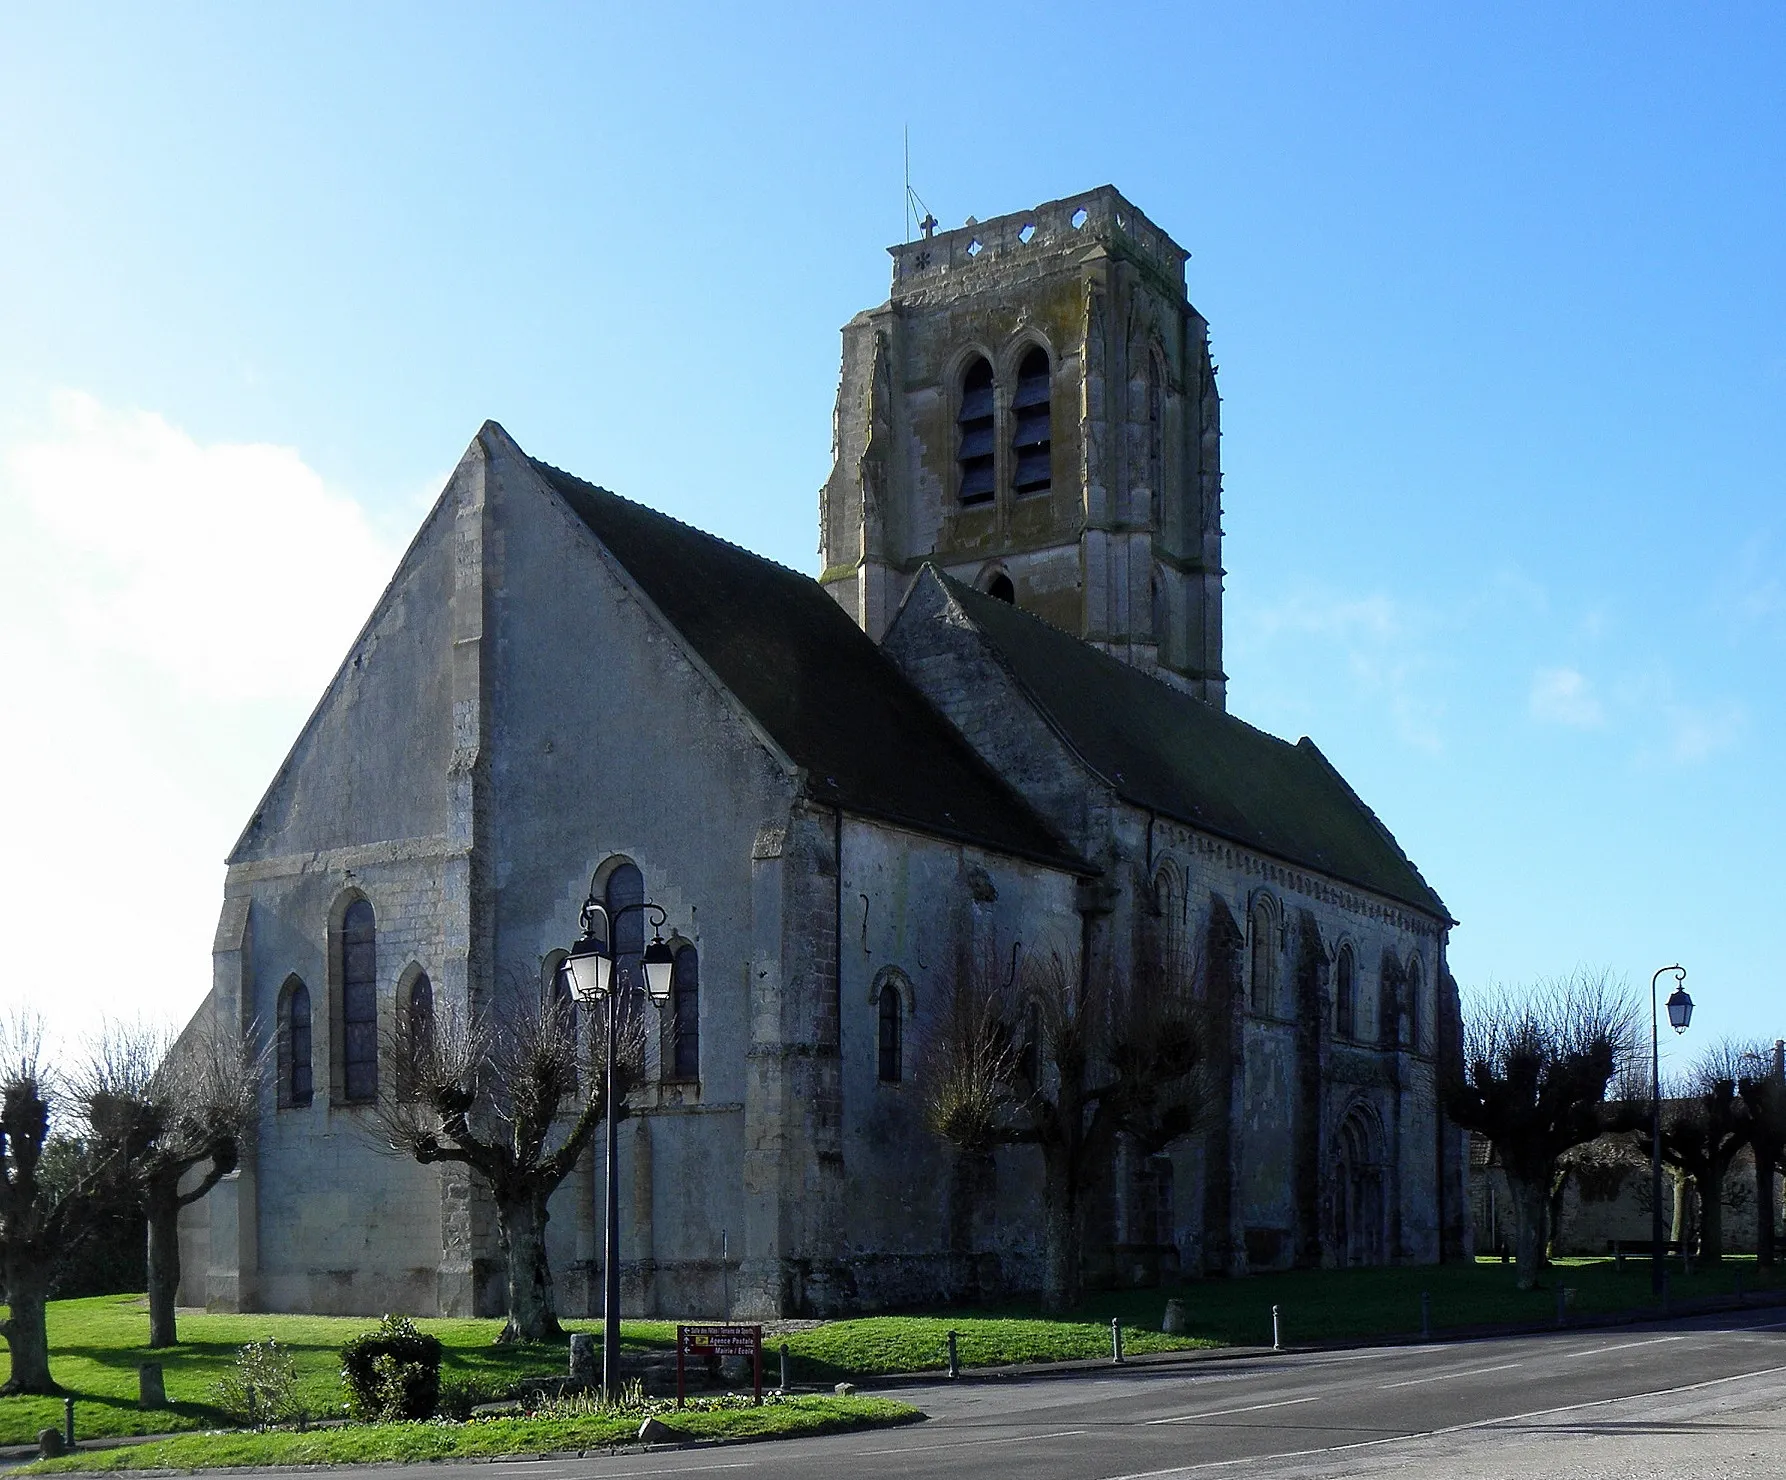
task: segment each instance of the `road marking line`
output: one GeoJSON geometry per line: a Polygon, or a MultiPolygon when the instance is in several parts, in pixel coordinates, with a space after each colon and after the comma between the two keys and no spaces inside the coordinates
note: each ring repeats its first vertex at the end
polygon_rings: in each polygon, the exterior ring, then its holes
{"type": "Polygon", "coordinates": [[[1254,1463],[1272,1462],[1354,1450],[1441,1436],[1640,1399],[1694,1391],[1755,1377],[1786,1373],[1786,1365],[1782,1365],[1664,1389],[1652,1390],[1488,1419],[1442,1428],[1295,1451],[1277,1452],[1211,1461],[1147,1472],[1136,1472],[1107,1478],[1111,1480],[1165,1480],[1194,1472],[1254,1463]]]}
{"type": "Polygon", "coordinates": [[[1071,1430],[1032,1435],[1022,1435],[1004,1438],[955,1441],[946,1443],[897,1447],[855,1452],[860,1457],[894,1455],[947,1449],[1040,1441],[1062,1437],[1081,1436],[1091,1432],[1087,1430],[1071,1430]]]}
{"type": "Polygon", "coordinates": [[[1198,1421],[1204,1419],[1265,1410],[1317,1401],[1324,1395],[1319,1395],[1276,1401],[1148,1421],[1141,1426],[1154,1426],[1198,1421]]]}
{"type": "MultiPolygon", "coordinates": [[[[756,1461],[744,1461],[692,1466],[665,1467],[618,1472],[608,1471],[601,1472],[601,1480],[626,1480],[630,1477],[639,1477],[695,1473],[706,1473],[717,1470],[731,1470],[756,1467],[756,1461]]],[[[545,1456],[533,1463],[534,1467],[555,1460],[576,1459],[577,1455],[561,1453],[545,1456]]],[[[482,1473],[503,1473],[508,1467],[487,1467],[482,1473]]]]}
{"type": "Polygon", "coordinates": [[[1379,1391],[1474,1376],[1514,1369],[1527,1364],[1521,1363],[1508,1363],[1495,1366],[1476,1368],[1383,1384],[1379,1384],[1379,1391]]]}
{"type": "MultiPolygon", "coordinates": [[[[1686,1340],[1685,1335],[1672,1335],[1598,1347],[1576,1352],[1559,1353],[1553,1354],[1557,1360],[1570,1360],[1581,1357],[1651,1345],[1686,1340]]],[[[1543,1353],[1534,1360],[1544,1360],[1543,1353]]]]}

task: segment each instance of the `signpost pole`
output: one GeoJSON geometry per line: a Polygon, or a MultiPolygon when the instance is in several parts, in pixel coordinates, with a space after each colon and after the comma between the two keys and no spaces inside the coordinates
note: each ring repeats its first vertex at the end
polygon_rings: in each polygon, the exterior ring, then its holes
{"type": "Polygon", "coordinates": [[[754,1406],[762,1406],[762,1348],[761,1325],[753,1327],[754,1373],[754,1406]]]}
{"type": "Polygon", "coordinates": [[[677,1383],[677,1410],[683,1409],[685,1397],[685,1354],[687,1339],[687,1327],[679,1325],[677,1329],[677,1346],[676,1361],[677,1383]]]}

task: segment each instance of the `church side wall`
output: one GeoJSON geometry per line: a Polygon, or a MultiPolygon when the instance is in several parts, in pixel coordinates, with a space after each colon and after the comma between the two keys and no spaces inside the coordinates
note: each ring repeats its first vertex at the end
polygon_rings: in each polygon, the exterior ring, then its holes
{"type": "Polygon", "coordinates": [[[843,1072],[844,1244],[851,1303],[864,1310],[1040,1286],[1040,1228],[1033,1212],[1041,1191],[1040,1156],[1029,1148],[1010,1148],[993,1159],[972,1158],[949,1147],[924,1124],[925,1051],[947,1006],[951,980],[963,970],[1007,974],[1014,953],[1060,952],[1076,971],[1079,926],[1073,875],[861,819],[847,818],[843,830],[842,894],[844,917],[839,966],[843,1072]],[[880,1062],[881,994],[896,992],[900,1012],[896,1063],[880,1062]]]}

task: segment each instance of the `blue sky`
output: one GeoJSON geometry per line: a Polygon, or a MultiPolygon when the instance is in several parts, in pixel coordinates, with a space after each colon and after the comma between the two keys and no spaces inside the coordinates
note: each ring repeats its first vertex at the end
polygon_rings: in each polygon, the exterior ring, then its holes
{"type": "Polygon", "coordinates": [[[1786,602],[1786,13],[1773,6],[1324,6],[488,7],[315,5],[12,6],[0,12],[0,623],[11,667],[0,893],[15,962],[4,992],[39,1000],[68,1033],[135,1004],[182,1017],[204,992],[224,855],[443,476],[486,416],[538,455],[811,572],[842,323],[887,295],[887,245],[902,235],[901,138],[909,125],[914,185],[947,226],[1113,182],[1188,249],[1191,297],[1210,320],[1224,398],[1230,707],[1283,736],[1312,735],[1378,810],[1460,918],[1451,961],[1465,987],[1606,965],[1637,983],[1679,958],[1701,1010],[1691,1039],[1786,1034],[1779,953],[1786,602]],[[87,950],[125,940],[140,963],[128,988],[85,966],[87,950]]]}

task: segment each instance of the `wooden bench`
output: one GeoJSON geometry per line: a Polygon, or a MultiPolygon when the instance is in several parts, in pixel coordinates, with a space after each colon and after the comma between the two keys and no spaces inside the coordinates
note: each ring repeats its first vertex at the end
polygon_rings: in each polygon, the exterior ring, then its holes
{"type": "MultiPolygon", "coordinates": [[[[1613,1255],[1617,1264],[1621,1269],[1626,1256],[1650,1257],[1653,1247],[1652,1239],[1607,1239],[1607,1252],[1613,1255]]],[[[1665,1240],[1662,1245],[1664,1256],[1680,1256],[1683,1252],[1682,1242],[1676,1240],[1665,1240]]]]}

